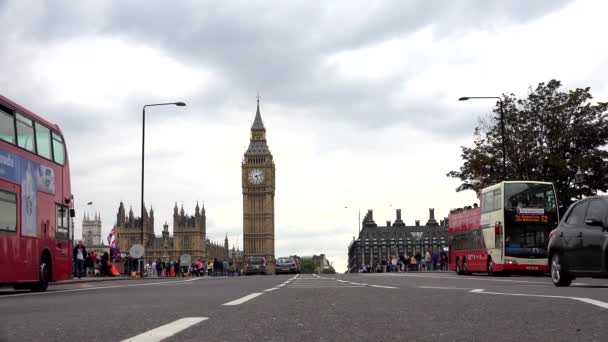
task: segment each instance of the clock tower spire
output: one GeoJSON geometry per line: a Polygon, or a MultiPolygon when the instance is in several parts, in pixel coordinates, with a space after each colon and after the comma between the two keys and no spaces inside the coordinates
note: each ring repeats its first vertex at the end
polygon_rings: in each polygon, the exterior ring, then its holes
{"type": "Polygon", "coordinates": [[[272,155],[268,147],[266,137],[266,130],[261,117],[259,96],[258,95],[256,114],[252,125],[249,146],[244,155],[242,166],[243,220],[243,252],[245,258],[253,256],[264,256],[267,261],[267,268],[271,273],[274,269],[273,265],[274,259],[274,206],[275,184],[275,166],[272,155]]]}

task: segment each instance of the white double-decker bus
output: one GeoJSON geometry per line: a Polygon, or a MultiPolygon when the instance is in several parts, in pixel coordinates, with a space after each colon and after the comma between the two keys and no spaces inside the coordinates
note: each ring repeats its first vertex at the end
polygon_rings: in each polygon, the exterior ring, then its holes
{"type": "Polygon", "coordinates": [[[556,192],[552,183],[531,181],[504,181],[481,190],[479,206],[451,210],[449,217],[449,268],[460,274],[475,272],[486,272],[490,274],[501,272],[545,273],[549,271],[547,260],[547,247],[550,231],[558,226],[559,220],[556,192]]]}

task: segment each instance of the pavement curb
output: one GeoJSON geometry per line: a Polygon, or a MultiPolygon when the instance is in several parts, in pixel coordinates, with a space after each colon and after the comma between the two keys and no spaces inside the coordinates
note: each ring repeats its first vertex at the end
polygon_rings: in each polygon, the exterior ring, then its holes
{"type": "Polygon", "coordinates": [[[72,284],[79,283],[94,283],[101,282],[118,281],[125,280],[138,279],[142,279],[140,278],[121,277],[115,277],[117,278],[112,278],[90,279],[78,279],[61,281],[50,283],[51,286],[56,285],[72,284]]]}
{"type": "Polygon", "coordinates": [[[56,282],[50,283],[49,286],[58,285],[70,284],[81,283],[93,283],[114,281],[133,280],[158,280],[169,279],[173,280],[182,279],[190,279],[185,277],[159,277],[155,278],[149,277],[99,277],[101,278],[83,279],[75,279],[56,282]]]}

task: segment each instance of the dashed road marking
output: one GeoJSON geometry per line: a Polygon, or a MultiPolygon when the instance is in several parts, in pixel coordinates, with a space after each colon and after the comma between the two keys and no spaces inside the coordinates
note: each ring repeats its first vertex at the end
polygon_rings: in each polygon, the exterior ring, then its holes
{"type": "Polygon", "coordinates": [[[121,342],[154,342],[161,341],[174,335],[188,328],[208,319],[207,317],[188,317],[180,319],[168,324],[161,326],[138,335],[127,339],[121,342]]]}
{"type": "Polygon", "coordinates": [[[371,287],[381,288],[394,289],[398,289],[398,287],[387,286],[379,285],[368,285],[371,287]]]}
{"type": "Polygon", "coordinates": [[[253,293],[248,295],[233,301],[223,304],[225,306],[232,306],[239,305],[250,300],[259,296],[263,294],[264,293],[253,293]]]}

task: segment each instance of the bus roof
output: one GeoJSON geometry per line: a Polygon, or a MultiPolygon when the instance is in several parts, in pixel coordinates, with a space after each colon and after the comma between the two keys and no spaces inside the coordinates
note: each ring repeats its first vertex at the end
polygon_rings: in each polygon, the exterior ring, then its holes
{"type": "Polygon", "coordinates": [[[39,116],[29,110],[25,108],[13,101],[0,94],[0,102],[13,109],[17,111],[21,114],[23,114],[48,127],[53,129],[63,137],[62,132],[57,124],[54,124],[39,116]]]}
{"type": "Polygon", "coordinates": [[[484,191],[492,190],[498,188],[504,183],[504,184],[525,183],[540,184],[553,185],[553,183],[551,182],[540,181],[520,180],[516,180],[512,181],[503,181],[492,185],[482,189],[481,192],[486,192],[484,191]]]}

